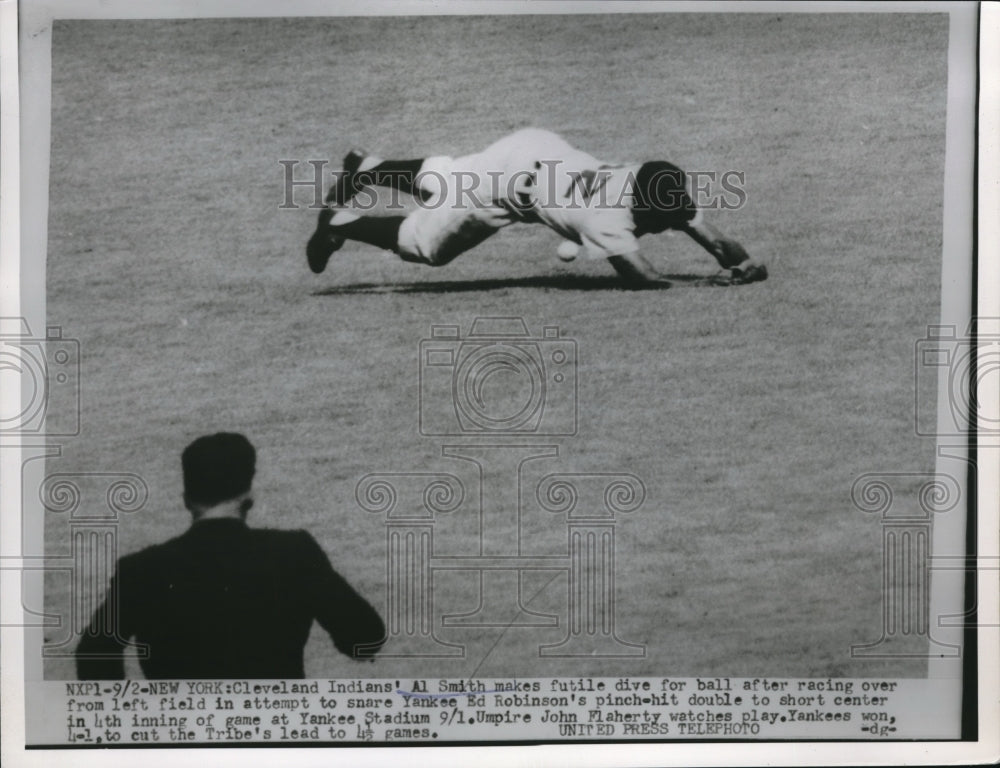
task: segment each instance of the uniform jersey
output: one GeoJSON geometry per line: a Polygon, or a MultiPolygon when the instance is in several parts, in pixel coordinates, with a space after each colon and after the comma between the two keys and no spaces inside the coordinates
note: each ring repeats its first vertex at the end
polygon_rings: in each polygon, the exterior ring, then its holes
{"type": "Polygon", "coordinates": [[[591,259],[636,253],[639,249],[632,215],[633,189],[638,165],[609,165],[575,148],[553,132],[538,129],[524,129],[500,139],[481,152],[456,158],[440,156],[425,158],[416,184],[426,196],[420,209],[409,216],[400,231],[400,248],[433,264],[445,263],[502,227],[518,221],[543,223],[567,239],[583,245],[591,259]]]}

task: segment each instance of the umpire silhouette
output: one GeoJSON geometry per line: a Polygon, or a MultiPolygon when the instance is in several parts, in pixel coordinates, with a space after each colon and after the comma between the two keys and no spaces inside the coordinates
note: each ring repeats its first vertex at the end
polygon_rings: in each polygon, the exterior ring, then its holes
{"type": "Polygon", "coordinates": [[[339,651],[356,658],[373,656],[384,641],[385,627],[377,612],[333,569],[325,553],[308,532],[248,528],[245,519],[252,505],[251,486],[256,464],[256,450],[243,435],[222,432],[194,440],[182,454],[185,505],[192,515],[192,525],[183,535],[120,559],[103,605],[98,608],[75,653],[79,679],[120,679],[124,677],[123,647],[130,637],[148,646],[148,655],[139,661],[147,679],[304,678],[303,651],[314,618],[330,636],[339,651]]]}

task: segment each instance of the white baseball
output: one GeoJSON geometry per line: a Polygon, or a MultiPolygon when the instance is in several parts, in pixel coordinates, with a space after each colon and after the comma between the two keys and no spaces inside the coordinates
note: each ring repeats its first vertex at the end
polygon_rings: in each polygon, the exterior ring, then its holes
{"type": "Polygon", "coordinates": [[[569,262],[574,260],[579,252],[580,246],[573,242],[568,240],[565,240],[560,243],[557,250],[557,254],[560,259],[565,262],[569,262]]]}

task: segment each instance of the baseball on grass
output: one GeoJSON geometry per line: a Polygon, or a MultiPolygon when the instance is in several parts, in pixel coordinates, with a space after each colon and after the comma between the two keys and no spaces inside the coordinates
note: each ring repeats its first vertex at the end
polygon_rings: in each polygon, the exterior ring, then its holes
{"type": "Polygon", "coordinates": [[[558,247],[557,252],[558,257],[563,261],[567,262],[572,261],[575,259],[579,251],[580,246],[573,242],[565,239],[558,247]]]}

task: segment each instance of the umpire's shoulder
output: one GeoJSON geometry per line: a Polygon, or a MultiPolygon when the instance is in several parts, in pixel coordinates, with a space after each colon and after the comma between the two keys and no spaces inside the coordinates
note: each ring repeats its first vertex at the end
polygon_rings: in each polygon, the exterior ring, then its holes
{"type": "Polygon", "coordinates": [[[318,551],[319,546],[315,539],[307,530],[298,529],[252,528],[250,533],[258,539],[259,543],[266,546],[290,550],[304,553],[318,551]]]}

